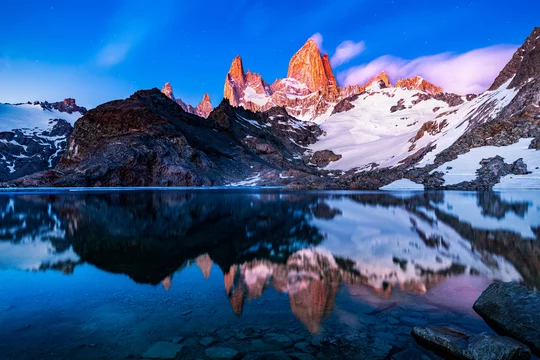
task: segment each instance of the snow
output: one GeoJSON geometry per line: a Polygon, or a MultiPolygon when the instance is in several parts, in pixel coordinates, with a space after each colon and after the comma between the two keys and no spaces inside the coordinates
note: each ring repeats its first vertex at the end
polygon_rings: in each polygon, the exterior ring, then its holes
{"type": "Polygon", "coordinates": [[[508,175],[503,178],[501,184],[498,184],[496,188],[506,188],[521,187],[540,188],[540,170],[535,168],[540,166],[540,155],[535,149],[528,149],[532,139],[520,139],[517,143],[506,146],[486,146],[472,149],[467,153],[460,155],[456,159],[446,163],[435,169],[431,172],[439,171],[444,173],[444,185],[453,185],[465,181],[471,181],[477,178],[476,171],[481,167],[480,162],[484,159],[490,158],[498,155],[502,157],[506,163],[512,163],[518,159],[523,158],[524,163],[527,164],[528,171],[532,171],[532,174],[526,175],[508,175]]]}
{"type": "Polygon", "coordinates": [[[425,187],[421,184],[416,183],[408,179],[400,179],[380,188],[380,190],[418,190],[423,191],[425,187]]]}
{"type": "MultiPolygon", "coordinates": [[[[468,240],[463,238],[451,227],[442,221],[433,222],[404,207],[394,206],[364,205],[347,198],[327,200],[329,207],[341,210],[342,214],[331,220],[313,219],[312,223],[326,235],[326,239],[322,246],[335,256],[339,256],[353,260],[358,271],[367,278],[370,285],[381,288],[385,282],[394,286],[417,281],[423,282],[424,277],[417,267],[436,272],[446,270],[457,263],[474,270],[487,277],[503,281],[520,281],[522,277],[511,263],[499,256],[484,252],[477,252],[468,240]],[[428,236],[441,237],[449,247],[432,247],[425,245],[413,225],[428,236]],[[407,266],[402,268],[395,258],[407,260],[407,266]]],[[[480,214],[482,209],[475,205],[473,210],[480,214]]],[[[456,199],[452,198],[447,201],[454,205],[456,199]]],[[[521,223],[527,223],[522,218],[521,223]]]]}
{"type": "Polygon", "coordinates": [[[327,149],[343,156],[341,159],[328,165],[327,170],[349,170],[355,168],[364,169],[374,162],[379,167],[391,167],[399,165],[405,159],[426,146],[436,146],[416,166],[421,167],[433,163],[436,155],[453,144],[467,129],[470,121],[484,121],[494,118],[517,95],[517,89],[506,89],[512,79],[493,91],[488,91],[471,101],[466,101],[460,105],[452,107],[440,100],[430,99],[414,104],[418,90],[410,90],[403,88],[378,89],[378,84],[373,84],[356,100],[351,103],[356,107],[348,111],[332,115],[326,114],[313,120],[320,125],[325,133],[310,149],[314,151],[327,149]],[[432,135],[426,132],[415,142],[414,139],[425,122],[433,121],[440,130],[432,135]],[[404,100],[404,109],[390,113],[390,108],[398,103],[400,99],[404,100]],[[435,107],[440,109],[436,112],[432,112],[435,107]],[[445,126],[441,128],[443,121],[445,126]]]}
{"type": "Polygon", "coordinates": [[[251,102],[259,106],[263,106],[267,104],[270,99],[266,94],[257,94],[255,89],[251,88],[253,87],[248,86],[244,91],[244,100],[250,102],[251,102]]]}
{"type": "Polygon", "coordinates": [[[64,112],[60,112],[56,110],[45,110],[39,105],[34,105],[26,104],[20,105],[0,104],[0,132],[7,131],[11,131],[15,129],[29,129],[27,130],[38,129],[43,130],[48,128],[50,120],[55,119],[63,119],[67,121],[73,126],[74,122],[83,115],[77,112],[70,114],[64,112]]]}
{"type": "MultiPolygon", "coordinates": [[[[398,88],[392,88],[365,93],[352,103],[355,107],[348,111],[332,115],[320,124],[326,135],[321,136],[318,142],[309,147],[314,151],[328,149],[343,156],[340,160],[330,163],[325,169],[346,170],[363,167],[372,163],[376,163],[381,167],[388,167],[395,166],[415,151],[423,147],[433,140],[427,133],[418,141],[414,151],[409,153],[409,149],[412,144],[409,140],[414,137],[425,122],[434,119],[440,112],[450,109],[445,102],[433,99],[422,101],[417,104],[412,104],[418,91],[398,88]],[[398,103],[400,99],[404,100],[405,109],[391,113],[390,108],[398,103]],[[436,113],[432,112],[435,107],[442,108],[436,113]]],[[[448,118],[443,116],[440,121],[448,118]]]]}
{"type": "Polygon", "coordinates": [[[452,192],[445,192],[444,199],[440,202],[431,202],[431,205],[448,214],[457,217],[460,221],[471,224],[474,224],[476,228],[491,230],[503,229],[517,233],[523,237],[531,240],[536,238],[530,227],[540,227],[540,208],[532,205],[540,203],[537,192],[533,195],[529,192],[522,192],[521,196],[517,192],[497,194],[502,200],[512,204],[520,203],[527,204],[527,210],[524,214],[520,214],[510,211],[506,212],[501,219],[485,214],[483,209],[478,205],[478,194],[471,192],[452,192]],[[533,202],[531,196],[537,197],[533,202]]]}
{"type": "Polygon", "coordinates": [[[228,185],[227,186],[235,187],[244,186],[256,186],[261,179],[261,177],[260,173],[259,173],[254,176],[246,178],[245,180],[239,182],[231,183],[228,185]]]}

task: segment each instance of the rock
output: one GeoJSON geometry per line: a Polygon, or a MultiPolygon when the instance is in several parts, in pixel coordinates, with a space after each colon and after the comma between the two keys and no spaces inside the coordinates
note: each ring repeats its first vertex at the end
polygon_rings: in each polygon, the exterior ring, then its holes
{"type": "Polygon", "coordinates": [[[177,336],[179,337],[175,337],[171,339],[171,342],[174,344],[178,344],[183,341],[184,337],[182,336],[177,336]]]}
{"type": "Polygon", "coordinates": [[[290,347],[294,344],[293,343],[290,338],[285,335],[276,333],[269,333],[264,336],[264,342],[281,346],[282,348],[286,348],[290,347]]]}
{"type": "Polygon", "coordinates": [[[531,149],[533,149],[540,150],[540,137],[535,137],[531,142],[531,143],[528,148],[531,149]]]}
{"type": "Polygon", "coordinates": [[[285,352],[281,351],[276,351],[274,352],[267,352],[252,354],[250,354],[244,358],[242,359],[245,360],[290,360],[290,358],[285,352]]]}
{"type": "Polygon", "coordinates": [[[304,353],[291,353],[287,355],[292,359],[297,360],[314,360],[317,358],[312,355],[304,353]]]}
{"type": "Polygon", "coordinates": [[[431,360],[428,356],[414,349],[407,349],[405,350],[400,352],[393,355],[392,354],[391,360],[431,360]]]}
{"type": "Polygon", "coordinates": [[[530,350],[524,345],[513,339],[485,333],[474,335],[461,330],[444,326],[436,326],[428,327],[418,326],[413,328],[411,333],[416,340],[421,344],[433,349],[461,359],[489,359],[524,360],[530,358],[530,350]]]}
{"type": "MultiPolygon", "coordinates": [[[[304,338],[306,337],[298,335],[293,333],[289,333],[287,336],[295,343],[300,342],[306,339],[304,338]]],[[[317,205],[319,205],[318,203],[317,205]]]]}
{"type": "Polygon", "coordinates": [[[175,359],[178,353],[180,353],[184,347],[184,345],[174,344],[170,342],[163,341],[154,344],[145,352],[142,355],[143,358],[154,359],[175,359]]]}
{"type": "Polygon", "coordinates": [[[205,352],[206,356],[213,360],[227,360],[236,359],[240,353],[236,350],[231,348],[223,347],[211,347],[205,350],[205,352]]]}
{"type": "Polygon", "coordinates": [[[387,359],[392,349],[392,346],[368,333],[360,331],[355,331],[342,334],[325,339],[324,344],[328,351],[337,351],[342,358],[379,360],[387,359]]]}
{"type": "Polygon", "coordinates": [[[205,347],[207,347],[212,344],[216,342],[216,340],[212,337],[205,337],[199,341],[199,345],[200,344],[205,347]]]}
{"type": "Polygon", "coordinates": [[[306,342],[299,342],[294,345],[295,348],[306,353],[313,353],[314,351],[314,350],[310,343],[306,342]]]}
{"type": "Polygon", "coordinates": [[[516,283],[494,283],[489,286],[481,295],[472,307],[493,329],[502,335],[510,336],[522,342],[530,347],[535,354],[540,355],[540,294],[536,291],[530,291],[527,288],[516,283]]]}
{"type": "Polygon", "coordinates": [[[391,316],[387,318],[387,320],[388,324],[392,325],[396,325],[400,323],[397,319],[391,316]]]}
{"type": "Polygon", "coordinates": [[[322,151],[318,151],[314,152],[310,159],[311,163],[312,163],[321,168],[326,166],[331,162],[336,161],[342,158],[342,155],[335,154],[333,151],[329,150],[320,150],[322,151]]]}

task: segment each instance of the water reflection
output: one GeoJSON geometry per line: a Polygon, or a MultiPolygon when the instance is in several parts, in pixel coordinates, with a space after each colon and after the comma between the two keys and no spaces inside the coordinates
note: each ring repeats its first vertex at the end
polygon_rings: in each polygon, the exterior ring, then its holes
{"type": "Polygon", "coordinates": [[[262,298],[268,288],[288,295],[292,312],[310,332],[317,333],[323,318],[331,314],[340,287],[349,287],[353,293],[363,286],[378,297],[391,299],[397,293],[409,292],[423,294],[452,277],[465,275],[482,276],[494,281],[518,281],[536,289],[540,288],[540,195],[536,193],[466,193],[450,192],[401,194],[381,193],[338,194],[334,193],[228,192],[132,192],[85,194],[0,194],[0,269],[57,270],[70,274],[80,264],[86,263],[111,273],[128,275],[135,283],[161,285],[167,291],[174,285],[174,276],[193,263],[200,268],[205,279],[209,279],[214,263],[223,273],[224,291],[235,314],[242,315],[246,301],[262,298]]]}

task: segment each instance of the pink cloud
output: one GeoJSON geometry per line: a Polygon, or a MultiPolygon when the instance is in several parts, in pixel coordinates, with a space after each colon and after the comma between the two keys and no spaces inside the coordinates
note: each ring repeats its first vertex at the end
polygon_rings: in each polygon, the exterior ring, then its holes
{"type": "Polygon", "coordinates": [[[365,41],[356,42],[347,40],[344,41],[337,47],[335,52],[330,61],[332,66],[336,67],[349,61],[360,54],[365,50],[365,41]]]}
{"type": "Polygon", "coordinates": [[[502,69],[511,58],[517,47],[516,45],[498,45],[489,47],[472,50],[463,54],[444,53],[408,60],[389,55],[382,56],[366,64],[353,67],[338,73],[338,79],[343,85],[362,84],[381,71],[385,71],[393,82],[400,78],[418,75],[435,84],[442,87],[445,91],[462,94],[483,92],[488,88],[502,69]]]}
{"type": "Polygon", "coordinates": [[[309,39],[310,39],[314,40],[320,52],[322,49],[323,38],[322,34],[317,32],[318,33],[313,34],[309,39]]]}

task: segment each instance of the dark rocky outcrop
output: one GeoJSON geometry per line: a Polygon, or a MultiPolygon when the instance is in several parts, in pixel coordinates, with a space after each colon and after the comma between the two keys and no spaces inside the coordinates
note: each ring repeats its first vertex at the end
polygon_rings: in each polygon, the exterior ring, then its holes
{"type": "Polygon", "coordinates": [[[336,154],[333,151],[329,150],[320,150],[322,151],[318,151],[314,152],[310,159],[311,162],[321,168],[326,166],[331,162],[336,161],[342,158],[342,155],[336,154]]]}
{"type": "Polygon", "coordinates": [[[54,119],[49,122],[49,128],[45,130],[35,130],[29,131],[25,129],[17,129],[7,132],[0,132],[0,181],[10,181],[24,176],[55,167],[60,160],[65,150],[67,140],[72,131],[72,126],[66,120],[58,119],[54,119]]]}
{"type": "Polygon", "coordinates": [[[532,291],[516,283],[494,283],[489,286],[481,295],[475,303],[473,309],[491,326],[499,333],[510,336],[521,341],[530,347],[536,355],[540,355],[540,294],[536,291],[532,291]]]}
{"type": "Polygon", "coordinates": [[[529,348],[513,339],[485,333],[474,335],[459,329],[443,326],[415,326],[411,333],[419,343],[440,353],[446,357],[450,356],[457,359],[478,360],[488,359],[523,360],[529,359],[531,355],[529,348]]]}
{"type": "Polygon", "coordinates": [[[240,108],[233,108],[225,100],[206,119],[184,112],[181,107],[156,89],[136,92],[128,99],[106,103],[89,112],[78,121],[69,140],[66,153],[54,171],[36,174],[14,181],[13,186],[200,186],[223,185],[229,182],[240,181],[255,174],[265,173],[272,175],[265,179],[265,185],[282,180],[277,175],[283,169],[297,168],[309,172],[312,167],[304,165],[300,156],[305,150],[304,146],[314,143],[321,130],[314,124],[301,122],[290,117],[283,108],[274,108],[262,114],[256,114],[240,108]]]}

